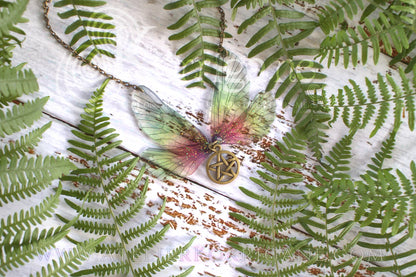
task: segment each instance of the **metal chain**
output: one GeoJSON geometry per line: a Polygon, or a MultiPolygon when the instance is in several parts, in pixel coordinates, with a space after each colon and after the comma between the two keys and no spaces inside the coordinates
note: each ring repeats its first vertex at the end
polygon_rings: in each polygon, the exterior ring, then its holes
{"type": "MultiPolygon", "coordinates": [[[[49,6],[52,0],[44,0],[43,4],[44,18],[46,27],[49,31],[51,35],[58,43],[71,52],[73,56],[83,63],[88,65],[95,70],[107,78],[112,80],[129,88],[132,88],[139,91],[143,92],[141,87],[126,81],[121,80],[113,75],[108,73],[103,69],[94,63],[88,60],[82,56],[73,48],[68,44],[62,40],[52,28],[49,18],[49,12],[50,8],[49,6]]],[[[227,52],[223,46],[225,27],[225,15],[223,9],[219,5],[218,10],[220,14],[220,40],[218,46],[218,51],[220,55],[224,58],[227,54],[227,52]]]]}
{"type": "Polygon", "coordinates": [[[49,6],[52,0],[44,0],[43,4],[44,18],[46,26],[50,33],[53,38],[61,45],[66,49],[70,51],[74,57],[75,57],[83,63],[87,64],[95,70],[107,78],[112,80],[126,87],[143,92],[143,90],[138,86],[129,82],[121,80],[113,75],[108,73],[99,66],[83,57],[74,49],[68,44],[63,41],[56,33],[52,28],[50,21],[48,16],[50,7],[49,6]]]}
{"type": "Polygon", "coordinates": [[[223,46],[225,27],[226,27],[225,22],[225,15],[224,11],[221,6],[218,6],[217,8],[220,14],[220,40],[218,46],[218,51],[222,58],[224,58],[227,54],[227,52],[223,46]]]}

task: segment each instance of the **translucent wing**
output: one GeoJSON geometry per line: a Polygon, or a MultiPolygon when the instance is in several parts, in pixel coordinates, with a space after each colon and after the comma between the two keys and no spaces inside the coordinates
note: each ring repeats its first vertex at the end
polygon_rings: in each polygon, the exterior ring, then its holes
{"type": "Polygon", "coordinates": [[[217,84],[217,88],[214,92],[211,111],[211,129],[212,141],[219,140],[223,143],[228,144],[247,144],[262,137],[268,133],[271,125],[275,117],[276,104],[275,99],[270,92],[262,93],[257,94],[255,98],[249,106],[249,99],[248,95],[249,83],[246,76],[246,70],[233,55],[231,61],[227,61],[226,74],[217,84]]]}
{"type": "Polygon", "coordinates": [[[170,152],[169,150],[151,148],[147,149],[142,153],[142,157],[151,161],[155,163],[159,166],[170,171],[175,173],[181,176],[186,176],[190,175],[196,171],[196,170],[208,156],[208,152],[201,151],[197,148],[188,147],[188,149],[183,149],[177,153],[170,152]]]}
{"type": "Polygon", "coordinates": [[[160,100],[155,93],[146,87],[142,86],[144,92],[134,91],[132,95],[132,109],[136,117],[140,129],[163,149],[150,149],[145,151],[143,155],[156,164],[180,175],[188,175],[192,174],[208,154],[207,147],[208,143],[207,139],[197,128],[178,113],[160,100]]]}
{"type": "Polygon", "coordinates": [[[225,122],[219,127],[220,131],[214,139],[219,139],[226,144],[239,144],[244,145],[260,139],[268,133],[275,117],[276,104],[275,99],[271,93],[272,92],[264,92],[256,95],[256,96],[250,105],[236,120],[229,122],[225,122]]]}
{"type": "Polygon", "coordinates": [[[271,126],[276,116],[276,101],[271,91],[265,92],[258,93],[243,116],[245,117],[244,124],[244,131],[246,139],[253,140],[257,140],[268,134],[271,126]]]}
{"type": "Polygon", "coordinates": [[[246,70],[237,59],[235,56],[232,56],[226,60],[225,76],[221,77],[216,84],[216,88],[213,95],[211,110],[211,134],[212,138],[223,137],[226,130],[222,128],[230,122],[235,122],[247,108],[249,103],[249,83],[246,77],[246,70]]]}

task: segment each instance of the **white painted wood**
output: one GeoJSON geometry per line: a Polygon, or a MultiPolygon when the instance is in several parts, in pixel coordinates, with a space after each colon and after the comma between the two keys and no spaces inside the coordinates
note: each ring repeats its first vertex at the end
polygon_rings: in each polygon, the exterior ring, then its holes
{"type": "MultiPolygon", "coordinates": [[[[162,223],[171,222],[177,229],[169,232],[166,242],[162,247],[174,247],[185,242],[192,236],[196,235],[197,239],[188,254],[178,263],[176,267],[197,266],[192,276],[238,276],[233,267],[247,264],[247,260],[238,253],[229,249],[225,242],[229,235],[249,235],[247,228],[229,218],[228,213],[235,205],[233,200],[256,203],[243,195],[237,187],[243,186],[254,191],[261,191],[249,180],[259,168],[255,150],[264,150],[258,143],[242,148],[228,147],[242,159],[241,173],[237,180],[231,184],[223,186],[214,184],[206,177],[205,167],[201,166],[186,183],[174,177],[173,184],[155,180],[148,195],[148,203],[161,204],[160,194],[170,198],[167,212],[163,217],[162,223]]],[[[173,33],[165,28],[175,22],[179,12],[163,10],[164,1],[147,1],[139,4],[133,1],[110,0],[104,11],[114,17],[118,45],[114,49],[117,59],[98,58],[94,61],[108,72],[126,81],[147,86],[153,90],[167,103],[208,134],[208,124],[200,123],[191,115],[204,114],[204,122],[210,122],[208,113],[212,90],[186,89],[186,82],[179,80],[182,76],[178,74],[180,59],[174,53],[183,42],[173,42],[166,39],[173,33]]],[[[42,123],[50,119],[47,115],[57,118],[36,152],[43,155],[60,153],[66,157],[67,139],[71,138],[70,127],[61,121],[75,126],[78,122],[80,113],[94,90],[100,86],[104,78],[88,66],[83,66],[52,38],[44,26],[40,1],[30,1],[25,15],[31,23],[20,26],[26,31],[27,36],[22,48],[15,51],[15,63],[27,62],[38,78],[40,91],[23,99],[44,96],[50,96],[42,123]]],[[[120,134],[124,149],[138,155],[145,149],[156,145],[140,132],[130,108],[130,90],[110,81],[104,99],[104,111],[110,116],[112,125],[120,134]]],[[[226,8],[229,30],[235,38],[226,42],[225,47],[235,53],[247,67],[251,86],[251,95],[263,90],[273,71],[269,70],[258,77],[257,73],[262,61],[258,59],[246,59],[249,50],[244,47],[250,34],[237,35],[236,28],[246,17],[240,16],[234,23],[229,20],[230,10],[226,8]]],[[[326,80],[328,93],[332,94],[348,83],[349,78],[363,85],[365,76],[376,78],[376,74],[391,71],[397,76],[396,72],[388,67],[388,57],[381,56],[379,64],[373,67],[370,56],[369,63],[347,71],[341,66],[323,70],[329,76],[326,80]]],[[[354,154],[351,174],[357,177],[363,173],[364,165],[369,162],[369,157],[380,148],[380,144],[388,135],[390,127],[383,127],[375,138],[368,139],[369,130],[360,131],[354,140],[354,154]]],[[[388,164],[407,173],[410,160],[415,158],[414,134],[402,127],[399,135],[398,147],[388,164]]],[[[281,100],[277,99],[277,116],[268,140],[280,139],[292,126],[291,110],[282,108],[281,100]]],[[[326,150],[330,149],[348,130],[338,122],[330,131],[326,150]]],[[[67,24],[56,16],[57,9],[52,7],[50,13],[51,23],[55,31],[68,42],[70,38],[62,33],[67,24]]],[[[306,40],[305,44],[315,46],[322,34],[317,31],[306,40]]],[[[309,172],[317,162],[310,157],[305,173],[309,172]]],[[[301,233],[291,229],[290,235],[302,237],[301,233]]],[[[315,11],[307,7],[295,6],[296,9],[315,11]]],[[[155,205],[147,210],[155,212],[155,205]]],[[[311,12],[311,17],[317,17],[311,12]]]]}

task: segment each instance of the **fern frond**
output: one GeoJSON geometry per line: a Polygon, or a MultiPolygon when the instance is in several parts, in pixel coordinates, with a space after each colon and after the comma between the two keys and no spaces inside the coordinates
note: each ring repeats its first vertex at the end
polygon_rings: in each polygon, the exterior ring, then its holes
{"type": "Polygon", "coordinates": [[[33,158],[28,158],[25,156],[19,158],[15,157],[9,159],[5,157],[0,158],[0,179],[1,183],[0,188],[0,206],[11,201],[23,199],[36,193],[45,188],[50,184],[52,180],[59,178],[63,174],[69,173],[74,167],[72,163],[65,159],[48,156],[44,158],[40,156],[33,158]]]}
{"type": "Polygon", "coordinates": [[[191,245],[195,239],[197,237],[193,237],[188,243],[183,246],[178,247],[173,250],[169,253],[161,258],[158,258],[156,262],[151,263],[144,267],[136,269],[133,273],[137,276],[148,276],[154,274],[155,274],[168,266],[174,264],[172,263],[178,259],[179,259],[180,255],[184,253],[191,245]]]}
{"type": "MultiPolygon", "coordinates": [[[[414,264],[416,257],[415,251],[406,251],[402,250],[408,241],[414,235],[414,224],[416,217],[416,183],[411,181],[399,170],[396,171],[397,177],[387,170],[383,169],[378,172],[377,180],[367,175],[362,176],[363,182],[358,182],[358,191],[361,192],[366,189],[367,193],[361,200],[360,206],[361,210],[356,215],[356,219],[363,225],[362,238],[358,245],[372,251],[378,251],[383,250],[380,254],[364,256],[364,260],[381,261],[380,267],[371,267],[371,271],[382,272],[390,271],[403,276],[410,276],[415,274],[414,270],[409,273],[409,266],[414,264]]],[[[412,177],[416,176],[416,169],[413,161],[411,167],[412,177]]]]}
{"type": "Polygon", "coordinates": [[[321,158],[322,154],[321,144],[325,141],[326,134],[323,130],[328,128],[325,123],[329,118],[324,106],[316,95],[326,86],[321,80],[327,76],[319,71],[323,66],[311,58],[319,53],[318,49],[297,47],[302,41],[312,33],[319,25],[316,21],[305,20],[305,13],[287,9],[281,1],[243,1],[232,1],[231,5],[235,10],[242,6],[253,9],[259,5],[252,16],[241,23],[238,29],[238,33],[262,26],[254,31],[246,46],[252,48],[247,57],[265,56],[264,61],[260,69],[259,74],[267,69],[271,69],[274,65],[278,64],[266,87],[266,91],[276,89],[276,97],[283,97],[283,107],[293,103],[292,115],[299,127],[310,141],[310,146],[317,158],[321,158]],[[313,99],[312,94],[315,94],[313,99]]]}
{"type": "Polygon", "coordinates": [[[165,207],[166,203],[165,199],[160,209],[158,214],[154,216],[150,219],[144,223],[143,223],[138,226],[133,227],[126,230],[121,234],[122,239],[126,241],[126,242],[131,241],[136,238],[152,229],[157,223],[157,222],[161,217],[163,214],[165,207]]]}
{"type": "Polygon", "coordinates": [[[70,34],[76,31],[69,44],[72,47],[76,47],[75,51],[79,54],[84,51],[88,51],[86,58],[87,61],[91,61],[96,55],[104,55],[113,58],[115,57],[112,52],[102,47],[102,45],[116,45],[115,34],[109,31],[110,30],[116,27],[112,24],[108,22],[114,18],[101,12],[96,12],[93,10],[106,4],[106,1],[94,0],[61,0],[54,3],[54,7],[69,7],[69,10],[59,13],[58,16],[63,19],[67,19],[74,18],[74,21],[65,29],[65,34],[70,34]]]}
{"type": "MultiPolygon", "coordinates": [[[[298,214],[308,205],[302,190],[298,189],[292,185],[304,181],[302,174],[297,171],[306,161],[305,150],[306,146],[305,137],[293,128],[291,133],[286,134],[282,141],[277,143],[276,147],[272,147],[270,153],[266,153],[267,162],[263,163],[264,171],[258,171],[261,178],[250,178],[265,191],[266,195],[261,195],[245,188],[239,188],[243,193],[258,202],[258,204],[250,204],[242,202],[237,202],[238,205],[256,214],[253,218],[237,213],[230,213],[231,217],[246,224],[260,235],[250,238],[234,237],[227,240],[229,245],[247,255],[250,259],[266,266],[267,270],[260,272],[248,271],[239,267],[237,270],[249,276],[276,276],[279,272],[286,276],[293,276],[306,269],[309,264],[304,262],[291,266],[287,266],[288,260],[294,252],[309,245],[309,240],[300,241],[296,239],[278,236],[279,232],[290,229],[292,225],[299,223],[298,214]]],[[[311,257],[309,262],[313,263],[317,257],[311,257]]]]}
{"type": "Polygon", "coordinates": [[[363,0],[354,0],[350,1],[340,0],[336,0],[334,1],[330,1],[329,5],[325,5],[322,9],[319,10],[319,25],[322,30],[326,35],[335,30],[342,23],[343,23],[346,18],[352,19],[354,15],[358,14],[358,11],[364,9],[363,0]]]}
{"type": "MultiPolygon", "coordinates": [[[[109,127],[111,119],[103,113],[103,95],[108,79],[94,93],[84,109],[79,126],[79,130],[73,131],[74,136],[78,139],[68,140],[72,146],[68,150],[89,162],[82,168],[76,169],[63,179],[77,183],[77,189],[63,191],[62,194],[76,198],[74,201],[66,199],[67,204],[80,214],[80,218],[73,224],[75,228],[85,233],[108,236],[107,240],[97,245],[95,251],[102,256],[112,254],[117,255],[120,261],[109,263],[97,263],[89,269],[82,270],[75,272],[72,276],[79,276],[91,274],[102,275],[133,273],[136,277],[143,275],[136,275],[136,261],[148,250],[161,241],[169,225],[149,235],[143,235],[154,227],[162,215],[166,201],[163,205],[158,215],[138,226],[127,228],[123,225],[128,223],[135,219],[144,205],[149,183],[144,177],[145,167],[136,172],[136,168],[139,158],[135,158],[127,153],[113,155],[112,153],[122,142],[115,139],[119,136],[114,129],[109,127]],[[142,181],[143,185],[140,197],[132,198],[133,193],[137,193],[142,181]],[[88,204],[85,208],[79,204],[80,200],[88,204]]],[[[156,263],[149,266],[149,272],[146,276],[161,270],[173,262],[180,251],[176,250],[175,254],[169,254],[163,257],[156,263]]],[[[64,222],[69,222],[64,216],[56,215],[64,222]]],[[[78,244],[75,240],[71,239],[71,241],[78,244]]]]}
{"type": "Polygon", "coordinates": [[[139,244],[136,245],[126,253],[128,255],[133,259],[137,258],[151,248],[163,239],[163,237],[169,229],[170,225],[167,224],[160,230],[150,235],[148,235],[143,239],[141,240],[139,244]]]}
{"type": "Polygon", "coordinates": [[[29,69],[24,70],[19,67],[14,67],[2,66],[0,69],[0,103],[5,103],[11,101],[24,94],[28,94],[37,91],[39,88],[36,77],[33,72],[29,69]]]}
{"type": "Polygon", "coordinates": [[[17,0],[17,1],[6,6],[0,10],[0,38],[10,34],[11,31],[17,33],[24,34],[24,32],[20,29],[15,26],[19,23],[23,23],[28,22],[29,19],[23,18],[23,14],[26,9],[27,3],[28,5],[28,0],[17,0]]]}
{"type": "Polygon", "coordinates": [[[9,135],[19,131],[24,128],[32,125],[34,121],[38,120],[41,117],[42,113],[41,111],[43,106],[45,105],[49,98],[50,97],[45,97],[41,98],[36,98],[35,100],[29,101],[23,105],[13,105],[11,109],[4,110],[0,110],[0,137],[4,137],[5,135],[9,135]]]}
{"type": "MultiPolygon", "coordinates": [[[[378,88],[366,77],[366,92],[363,94],[363,89],[352,80],[350,80],[352,87],[345,86],[343,90],[339,90],[337,96],[330,96],[329,105],[333,110],[333,115],[330,124],[341,118],[346,126],[351,127],[365,128],[374,117],[374,127],[369,137],[374,136],[385,122],[388,116],[388,113],[392,105],[394,113],[394,124],[396,129],[400,123],[404,106],[408,119],[408,123],[410,130],[414,130],[415,108],[415,93],[413,89],[410,89],[410,81],[406,76],[403,70],[399,67],[399,72],[401,80],[401,86],[389,75],[383,76],[378,73],[377,78],[378,88]],[[377,88],[381,95],[377,96],[377,88]]],[[[415,84],[416,78],[414,78],[412,83],[415,84]]],[[[416,76],[416,70],[413,75],[416,76]]]]}
{"type": "Polygon", "coordinates": [[[186,75],[181,79],[187,81],[193,81],[186,87],[199,87],[206,88],[205,84],[214,87],[214,82],[209,78],[208,74],[220,77],[223,73],[217,67],[226,65],[224,61],[220,56],[221,52],[226,50],[220,49],[218,43],[222,39],[232,37],[228,32],[221,33],[221,26],[224,22],[214,17],[203,14],[207,8],[220,7],[225,4],[229,0],[207,1],[203,1],[181,0],[164,5],[164,9],[171,10],[181,8],[185,6],[190,7],[190,10],[185,13],[177,22],[169,26],[168,29],[175,30],[182,28],[182,30],[170,36],[168,40],[181,40],[186,39],[190,41],[177,50],[176,55],[186,55],[181,62],[182,69],[180,73],[186,75]],[[215,38],[218,42],[214,43],[215,38]]]}
{"type": "MultiPolygon", "coordinates": [[[[345,218],[346,213],[353,210],[354,205],[357,203],[357,195],[355,189],[355,184],[347,173],[349,169],[350,158],[352,157],[351,150],[351,144],[355,132],[351,132],[350,134],[345,136],[337,143],[323,160],[320,165],[316,165],[316,170],[313,175],[319,185],[306,185],[310,190],[307,198],[311,206],[301,212],[305,215],[299,219],[302,227],[313,237],[315,242],[323,247],[313,248],[309,250],[317,256],[318,254],[320,258],[316,263],[317,266],[325,268],[332,272],[336,272],[341,269],[344,271],[351,263],[358,265],[360,261],[358,257],[347,258],[350,249],[356,245],[360,237],[360,234],[356,235],[345,244],[345,238],[357,224],[355,221],[345,218]]],[[[349,276],[352,276],[359,268],[355,266],[349,270],[349,276]]]]}
{"type": "Polygon", "coordinates": [[[331,65],[333,60],[336,66],[340,60],[341,50],[343,57],[343,62],[346,69],[351,61],[354,67],[358,62],[359,47],[361,47],[361,63],[366,65],[369,47],[371,44],[373,51],[373,62],[377,65],[381,50],[391,56],[394,48],[399,54],[409,47],[409,40],[405,23],[392,13],[385,12],[381,12],[378,18],[371,20],[367,18],[363,19],[364,26],[359,25],[353,28],[349,28],[346,30],[340,30],[336,35],[326,37],[321,44],[319,57],[321,57],[321,61],[327,57],[328,67],[331,65]]]}
{"type": "Polygon", "coordinates": [[[4,275],[5,271],[10,271],[13,267],[17,267],[32,259],[37,255],[43,254],[47,250],[52,248],[56,242],[60,240],[67,235],[69,231],[68,226],[40,230],[37,228],[30,228],[19,231],[12,236],[10,235],[5,237],[0,246],[0,252],[5,254],[0,257],[0,274],[4,275]]]}
{"type": "Polygon", "coordinates": [[[129,271],[129,265],[127,261],[123,261],[121,262],[115,262],[107,264],[99,264],[93,265],[91,269],[81,270],[70,275],[72,276],[81,276],[93,274],[100,276],[111,275],[126,275],[129,271]]]}
{"type": "Polygon", "coordinates": [[[5,145],[4,145],[3,149],[0,149],[0,157],[6,157],[10,159],[14,156],[19,154],[23,155],[29,150],[34,148],[39,142],[44,132],[50,127],[52,123],[50,122],[41,127],[34,130],[20,137],[20,139],[5,145]]]}
{"type": "MultiPolygon", "coordinates": [[[[60,182],[53,196],[45,196],[41,203],[26,209],[19,209],[13,213],[5,213],[0,219],[0,275],[5,276],[7,272],[19,267],[54,247],[56,243],[65,237],[76,218],[64,225],[53,228],[43,228],[44,221],[55,213],[62,190],[62,186],[60,182]]],[[[44,190],[56,179],[76,168],[69,160],[50,156],[44,157],[40,156],[30,157],[26,152],[36,145],[45,131],[51,126],[51,121],[41,127],[33,130],[16,138],[15,142],[5,143],[0,150],[0,207],[8,203],[18,204],[17,201],[44,190]]],[[[21,105],[14,105],[9,109],[9,102],[24,94],[32,93],[38,89],[38,83],[32,71],[23,69],[24,63],[15,67],[3,66],[11,56],[6,57],[2,56],[0,60],[0,136],[12,134],[32,125],[33,122],[42,116],[42,108],[48,98],[37,99],[21,105]]],[[[13,40],[18,43],[18,39],[13,37],[10,32],[25,34],[13,24],[26,21],[21,16],[28,1],[17,0],[16,2],[10,2],[0,1],[0,53],[5,53],[3,47],[11,47],[7,40],[13,40]]],[[[63,254],[71,259],[54,261],[41,271],[42,276],[62,274],[62,272],[69,273],[74,266],[87,257],[88,253],[82,254],[77,251],[63,254]]],[[[4,211],[8,210],[6,205],[4,211]]]]}
{"type": "MultiPolygon", "coordinates": [[[[59,257],[59,261],[53,260],[52,265],[50,264],[46,267],[42,267],[41,271],[36,273],[37,277],[54,276],[66,276],[73,271],[78,269],[79,264],[84,261],[94,252],[95,248],[99,243],[105,239],[105,236],[97,239],[91,239],[79,244],[69,252],[64,252],[63,256],[59,257]]],[[[32,277],[36,275],[31,274],[32,277]]]]}
{"type": "MultiPolygon", "coordinates": [[[[414,12],[416,6],[413,1],[399,0],[392,3],[388,3],[385,1],[375,1],[369,4],[361,16],[361,20],[371,15],[373,18],[375,13],[377,17],[381,17],[380,14],[386,16],[391,25],[400,24],[404,26],[405,31],[404,35],[408,38],[413,40],[405,47],[394,49],[394,58],[390,60],[390,65],[394,65],[401,61],[405,61],[407,64],[405,71],[407,73],[411,72],[415,67],[416,59],[412,53],[416,45],[416,40],[411,36],[414,32],[414,24],[416,20],[414,12]]],[[[378,19],[378,20],[383,24],[385,23],[378,19]]]]}
{"type": "Polygon", "coordinates": [[[32,225],[41,224],[47,217],[51,217],[59,202],[59,198],[62,190],[62,186],[60,183],[55,194],[44,199],[39,205],[32,207],[27,211],[21,210],[20,211],[8,216],[7,219],[1,219],[0,224],[0,228],[2,231],[2,235],[8,236],[7,235],[13,232],[15,233],[21,230],[28,228],[32,225]]]}

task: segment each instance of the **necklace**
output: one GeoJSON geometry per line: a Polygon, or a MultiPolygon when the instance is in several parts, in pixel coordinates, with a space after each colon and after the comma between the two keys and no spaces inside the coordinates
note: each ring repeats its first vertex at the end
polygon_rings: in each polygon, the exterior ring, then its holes
{"type": "MultiPolygon", "coordinates": [[[[222,150],[221,144],[236,144],[245,145],[267,134],[271,124],[274,120],[276,104],[270,92],[257,94],[254,100],[249,104],[248,91],[248,83],[245,69],[235,56],[230,56],[225,69],[224,76],[220,77],[215,87],[211,109],[211,135],[209,139],[192,124],[173,109],[168,106],[149,88],[124,81],[108,73],[96,64],[83,57],[74,49],[60,38],[52,28],[48,16],[52,0],[44,0],[43,5],[45,24],[52,37],[82,63],[86,64],[107,78],[134,90],[132,94],[132,109],[136,117],[141,131],[162,147],[146,149],[140,156],[145,159],[180,176],[189,176],[207,159],[206,169],[207,175],[211,181],[220,184],[227,184],[233,181],[239,174],[240,162],[233,152],[222,150]]],[[[221,17],[220,32],[219,53],[224,60],[227,56],[227,51],[222,47],[223,42],[225,25],[224,12],[221,7],[217,7],[221,17]]]]}

